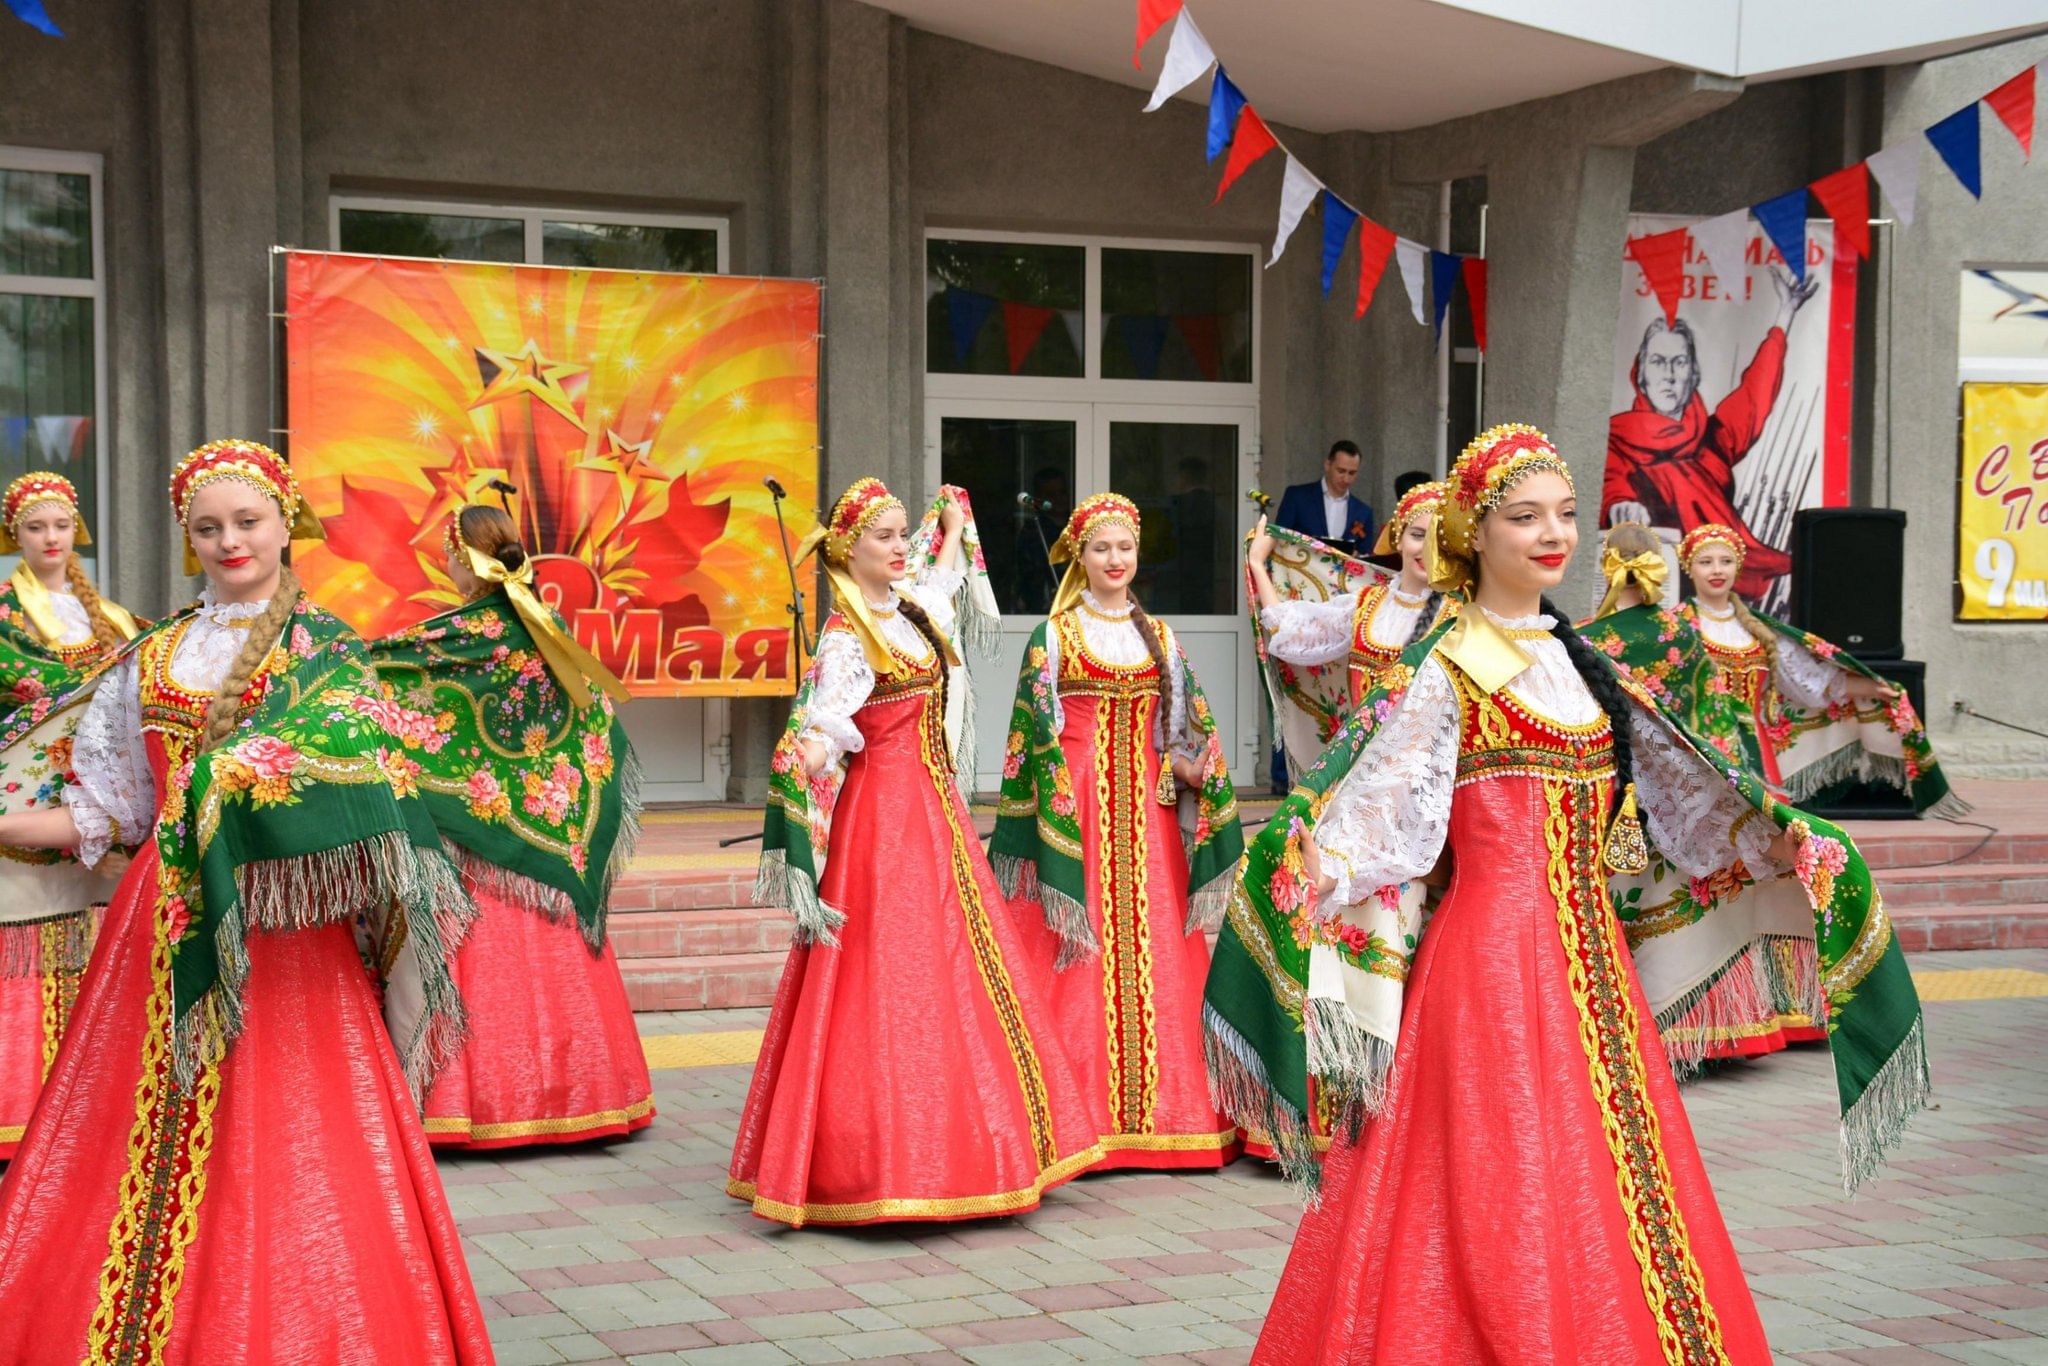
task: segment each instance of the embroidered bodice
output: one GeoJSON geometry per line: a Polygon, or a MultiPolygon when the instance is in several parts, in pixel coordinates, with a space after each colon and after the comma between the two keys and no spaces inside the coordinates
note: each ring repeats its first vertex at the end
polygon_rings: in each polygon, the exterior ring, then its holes
{"type": "MultiPolygon", "coordinates": [[[[1105,610],[1091,592],[1084,590],[1079,605],[1053,618],[1046,633],[1047,676],[1055,686],[1054,725],[1065,728],[1062,699],[1069,696],[1141,693],[1154,696],[1158,691],[1158,670],[1128,606],[1105,610]]],[[[1167,667],[1164,711],[1154,714],[1153,737],[1156,746],[1166,740],[1173,752],[1192,759],[1203,749],[1202,737],[1189,733],[1181,650],[1172,631],[1153,619],[1167,667]]]]}
{"type": "MultiPolygon", "coordinates": [[[[250,627],[269,603],[216,603],[209,588],[192,616],[145,639],[102,677],[76,733],[73,761],[76,782],[64,794],[80,832],[79,858],[89,866],[97,862],[120,834],[133,838],[153,821],[160,800],[143,737],[147,731],[188,740],[202,729],[207,705],[242,649],[250,627]]],[[[258,696],[258,681],[244,702],[258,696]]]]}
{"type": "Polygon", "coordinates": [[[1291,664],[1310,666],[1332,663],[1356,652],[1383,657],[1382,662],[1392,662],[1410,644],[1418,618],[1428,600],[1428,594],[1410,597],[1391,580],[1355,592],[1340,594],[1321,602],[1303,599],[1283,600],[1261,610],[1260,621],[1270,634],[1266,646],[1275,657],[1291,664]]]}
{"type": "Polygon", "coordinates": [[[1848,700],[1849,671],[1817,655],[1781,633],[1775,641],[1775,668],[1757,640],[1732,610],[1717,615],[1695,599],[1690,614],[1718,666],[1737,673],[1769,671],[1769,682],[1786,703],[1806,710],[1823,710],[1832,703],[1848,700]]]}
{"type": "MultiPolygon", "coordinates": [[[[830,629],[821,634],[814,663],[816,675],[801,739],[824,745],[828,764],[863,748],[864,741],[854,717],[876,692],[876,677],[857,635],[849,629],[830,629]]],[[[954,601],[965,575],[958,568],[934,566],[915,579],[894,584],[887,604],[868,604],[886,645],[901,658],[927,666],[932,678],[936,678],[936,661],[929,643],[899,607],[906,596],[922,608],[939,631],[950,636],[954,628],[954,601]]]]}
{"type": "MultiPolygon", "coordinates": [[[[1455,790],[1471,782],[1529,776],[1558,755],[1573,755],[1582,772],[1598,777],[1602,763],[1611,777],[1611,740],[1604,712],[1574,667],[1563,643],[1550,634],[1554,618],[1503,619],[1487,614],[1531,659],[1530,666],[1480,706],[1473,683],[1438,651],[1423,662],[1406,692],[1329,798],[1313,836],[1325,874],[1337,881],[1325,904],[1357,905],[1379,890],[1423,876],[1434,867],[1447,839],[1455,790]],[[1533,736],[1532,749],[1549,752],[1534,758],[1516,753],[1533,736]],[[1513,719],[1513,724],[1493,725],[1495,715],[1513,719]]],[[[1632,705],[1630,732],[1634,782],[1648,835],[1669,861],[1690,876],[1708,876],[1742,858],[1751,869],[1776,868],[1766,853],[1771,833],[1745,817],[1751,810],[1719,772],[1650,712],[1632,705]]],[[[1531,831],[1532,851],[1541,846],[1541,831],[1531,831]]]]}

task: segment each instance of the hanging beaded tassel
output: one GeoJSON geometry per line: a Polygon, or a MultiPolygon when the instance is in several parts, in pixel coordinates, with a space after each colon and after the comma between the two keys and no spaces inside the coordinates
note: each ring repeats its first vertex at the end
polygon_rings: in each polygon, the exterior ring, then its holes
{"type": "Polygon", "coordinates": [[[1170,754],[1162,753],[1158,780],[1155,792],[1155,798],[1159,805],[1171,807],[1177,804],[1178,792],[1172,767],[1170,754]]]}
{"type": "Polygon", "coordinates": [[[1606,866],[1613,872],[1623,874],[1639,874],[1647,870],[1649,862],[1647,841],[1639,818],[1634,784],[1630,782],[1625,788],[1616,816],[1609,829],[1605,857],[1606,866]]]}

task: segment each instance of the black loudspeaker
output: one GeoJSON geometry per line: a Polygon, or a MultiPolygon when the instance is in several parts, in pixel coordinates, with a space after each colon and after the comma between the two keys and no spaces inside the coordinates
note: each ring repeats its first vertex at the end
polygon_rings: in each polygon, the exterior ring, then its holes
{"type": "Polygon", "coordinates": [[[1791,622],[1858,657],[1864,663],[1903,657],[1902,618],[1905,511],[1890,509],[1815,508],[1795,513],[1791,541],[1793,568],[1789,613],[1791,622]]]}
{"type": "MultiPolygon", "coordinates": [[[[1915,817],[1913,803],[1908,795],[1889,785],[1849,782],[1824,791],[1808,802],[1800,803],[1803,809],[1834,819],[1911,819],[1915,817]]],[[[1905,689],[1918,716],[1926,717],[1925,663],[1917,660],[1892,659],[1863,661],[1871,671],[1887,681],[1905,689]]]]}

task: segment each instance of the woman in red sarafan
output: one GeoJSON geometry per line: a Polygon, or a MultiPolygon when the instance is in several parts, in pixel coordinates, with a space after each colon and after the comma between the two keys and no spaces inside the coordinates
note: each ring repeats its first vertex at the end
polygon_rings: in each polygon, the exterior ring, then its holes
{"type": "Polygon", "coordinates": [[[796,909],[800,932],[784,970],[736,1138],[726,1189],[763,1217],[794,1225],[964,1219],[1034,1209],[1044,1191],[1092,1165],[1103,1153],[1049,1011],[955,781],[956,748],[947,733],[948,694],[966,681],[951,638],[964,519],[957,501],[943,503],[944,534],[934,561],[912,578],[906,511],[878,480],[862,479],[838,499],[819,533],[835,605],[774,765],[777,771],[758,898],[796,909]],[[799,810],[793,819],[811,832],[794,848],[777,847],[782,810],[799,810]],[[827,839],[823,876],[810,882],[811,840],[827,839]],[[843,759],[844,779],[835,801],[828,793],[843,759]]]}
{"type": "Polygon", "coordinates": [[[1381,1108],[1357,1142],[1332,1146],[1321,1201],[1305,1215],[1254,1356],[1256,1362],[1769,1362],[1762,1326],[1714,1197],[1604,881],[1634,806],[1619,794],[1631,782],[1662,849],[1764,867],[1783,859],[1779,841],[1705,762],[1631,703],[1598,655],[1547,607],[1543,593],[1561,581],[1578,536],[1569,470],[1545,437],[1528,427],[1483,432],[1458,461],[1439,523],[1435,582],[1465,592],[1470,606],[1417,667],[1400,700],[1331,795],[1302,854],[1327,904],[1353,907],[1383,897],[1452,856],[1450,885],[1407,971],[1396,1046],[1381,1108]]]}
{"type": "Polygon", "coordinates": [[[1204,930],[1219,923],[1243,845],[1235,799],[1208,705],[1172,630],[1144,613],[1130,589],[1138,567],[1139,512],[1130,499],[1103,493],[1077,506],[1051,553],[1070,563],[1047,620],[1030,638],[1008,738],[998,822],[989,852],[1023,932],[1093,1109],[1105,1154],[1097,1168],[1218,1168],[1237,1156],[1240,1136],[1209,1094],[1202,1054],[1200,998],[1210,959],[1204,930]]]}
{"type": "Polygon", "coordinates": [[[110,907],[64,1044],[0,1197],[0,1359],[13,1363],[198,1363],[260,1356],[270,1361],[489,1362],[493,1353],[412,1093],[460,1036],[460,1009],[446,973],[446,937],[458,936],[469,912],[438,843],[379,770],[377,726],[351,720],[370,680],[359,640],[304,598],[280,558],[290,536],[319,534],[281,457],[253,442],[216,442],[191,454],[172,477],[172,503],[209,585],[200,603],[162,623],[102,678],[81,724],[67,809],[0,818],[0,841],[78,850],[93,863],[113,844],[146,835],[110,907]],[[240,849],[218,903],[181,875],[210,847],[191,832],[234,816],[243,831],[296,829],[300,848],[240,849]],[[187,808],[194,763],[205,765],[212,797],[234,782],[233,810],[187,808]],[[182,1016],[179,993],[212,962],[214,977],[182,1016]],[[387,966],[393,990],[383,1003],[366,962],[387,966]],[[404,904],[406,929],[385,913],[404,904]],[[322,818],[291,826],[292,811],[322,818]]]}
{"type": "Polygon", "coordinates": [[[450,577],[465,603],[370,646],[384,689],[402,721],[403,765],[417,765],[421,795],[461,869],[479,917],[455,958],[453,973],[468,1015],[470,1037],[428,1090],[423,1106],[427,1134],[436,1147],[491,1148],[586,1141],[629,1134],[653,1122],[654,1102],[650,1074],[606,926],[611,883],[630,858],[639,824],[639,764],[611,701],[626,696],[624,685],[576,642],[532,590],[533,569],[506,509],[467,503],[450,518],[446,539],[450,577]]]}

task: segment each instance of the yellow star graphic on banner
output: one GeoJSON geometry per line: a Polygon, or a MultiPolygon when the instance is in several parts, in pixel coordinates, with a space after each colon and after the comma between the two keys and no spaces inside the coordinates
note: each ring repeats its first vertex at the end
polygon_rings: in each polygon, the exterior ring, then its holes
{"type": "Polygon", "coordinates": [[[586,368],[548,359],[541,354],[536,341],[528,339],[519,351],[508,353],[481,347],[474,348],[480,375],[485,387],[483,392],[467,406],[473,410],[498,401],[523,395],[537,398],[581,430],[587,429],[562,381],[586,373],[586,368]]]}

